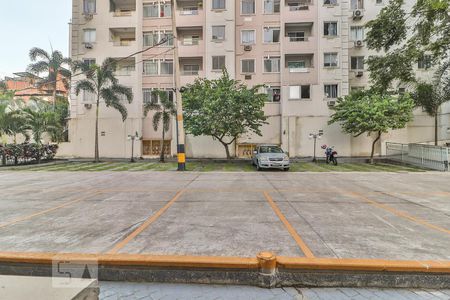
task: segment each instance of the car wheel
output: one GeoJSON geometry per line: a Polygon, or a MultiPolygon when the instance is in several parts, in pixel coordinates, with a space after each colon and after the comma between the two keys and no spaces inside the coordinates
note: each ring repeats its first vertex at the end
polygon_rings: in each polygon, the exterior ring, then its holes
{"type": "Polygon", "coordinates": [[[256,168],[258,172],[259,170],[260,172],[261,168],[259,164],[259,161],[256,162],[256,168]]]}
{"type": "Polygon", "coordinates": [[[285,171],[289,171],[290,168],[288,167],[283,169],[285,171]]]}

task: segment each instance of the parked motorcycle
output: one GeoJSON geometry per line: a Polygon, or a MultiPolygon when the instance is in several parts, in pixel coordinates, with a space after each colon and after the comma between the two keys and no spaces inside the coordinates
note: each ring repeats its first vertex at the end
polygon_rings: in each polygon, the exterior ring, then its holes
{"type": "Polygon", "coordinates": [[[325,149],[326,161],[327,164],[332,163],[335,165],[337,165],[338,164],[337,159],[337,151],[334,150],[334,146],[330,146],[324,145],[323,144],[322,149],[325,149]]]}

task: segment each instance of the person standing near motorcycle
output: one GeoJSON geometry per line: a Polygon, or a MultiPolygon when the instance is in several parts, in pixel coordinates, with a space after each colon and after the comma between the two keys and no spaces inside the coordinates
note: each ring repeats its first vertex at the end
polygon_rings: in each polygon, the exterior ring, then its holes
{"type": "Polygon", "coordinates": [[[326,159],[326,163],[329,164],[330,162],[336,165],[338,164],[337,159],[337,153],[334,149],[334,146],[321,145],[323,146],[321,148],[325,150],[326,159]]]}

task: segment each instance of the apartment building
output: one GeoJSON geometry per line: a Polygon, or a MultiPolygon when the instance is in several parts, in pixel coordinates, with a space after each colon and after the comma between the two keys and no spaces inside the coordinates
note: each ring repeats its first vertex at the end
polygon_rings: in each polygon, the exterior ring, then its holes
{"type": "MultiPolygon", "coordinates": [[[[155,89],[166,90],[170,98],[174,99],[174,64],[173,47],[176,42],[179,54],[179,69],[182,87],[199,77],[216,78],[220,76],[222,68],[226,67],[231,76],[249,85],[266,84],[267,101],[264,110],[269,122],[262,127],[262,136],[251,135],[239,137],[232,150],[239,158],[251,155],[254,145],[261,143],[278,144],[292,156],[312,155],[313,143],[309,138],[310,133],[323,133],[320,143],[334,145],[341,155],[367,155],[370,151],[371,137],[362,136],[355,138],[342,133],[339,125],[328,125],[328,120],[337,97],[345,96],[353,89],[366,88],[369,78],[363,60],[372,53],[364,45],[364,24],[375,17],[388,0],[174,0],[175,11],[171,11],[171,3],[167,1],[129,0],[73,0],[73,15],[70,40],[71,58],[99,64],[108,56],[120,60],[116,74],[122,84],[133,88],[134,102],[128,105],[128,119],[123,123],[119,113],[102,105],[100,115],[100,154],[107,157],[127,157],[131,155],[131,141],[126,138],[137,131],[143,140],[135,146],[142,157],[156,156],[161,146],[161,132],[154,132],[151,123],[152,114],[143,117],[143,103],[152,99],[151,91],[155,89]],[[172,14],[175,14],[176,28],[172,27],[172,14]],[[156,47],[152,47],[164,39],[165,43],[156,47]],[[130,57],[143,49],[149,50],[130,57]]],[[[64,155],[88,157],[93,155],[95,113],[92,96],[87,94],[75,95],[72,91],[69,128],[70,142],[60,149],[64,155]]],[[[385,134],[377,151],[381,153],[385,141],[409,142],[431,141],[433,137],[432,120],[418,109],[416,119],[405,129],[385,134]]],[[[187,135],[186,140],[187,157],[224,157],[225,153],[221,144],[208,137],[194,137],[187,135]]],[[[167,155],[176,154],[176,129],[174,125],[166,136],[167,155]]],[[[429,76],[427,59],[417,63],[417,71],[429,76]]],[[[448,115],[444,114],[440,121],[443,128],[450,123],[448,115]]],[[[441,139],[448,139],[446,130],[441,130],[441,139]]]]}

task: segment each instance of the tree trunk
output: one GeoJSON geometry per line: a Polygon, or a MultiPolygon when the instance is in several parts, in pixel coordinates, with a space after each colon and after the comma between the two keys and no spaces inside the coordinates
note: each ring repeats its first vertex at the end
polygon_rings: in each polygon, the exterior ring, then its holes
{"type": "Polygon", "coordinates": [[[165,134],[164,125],[163,123],[162,134],[162,143],[160,157],[160,162],[164,163],[165,161],[164,153],[165,151],[165,142],[164,144],[165,134]]]}
{"type": "Polygon", "coordinates": [[[2,165],[5,166],[6,166],[6,155],[3,154],[2,157],[2,165]]]}
{"type": "Polygon", "coordinates": [[[434,145],[437,146],[438,144],[438,112],[436,112],[434,118],[434,145]]]}
{"type": "Polygon", "coordinates": [[[379,131],[378,134],[377,138],[373,141],[372,146],[370,161],[371,164],[374,164],[374,160],[373,156],[374,158],[375,145],[381,137],[381,131],[379,131]]]}
{"type": "Polygon", "coordinates": [[[99,96],[97,96],[96,109],[96,113],[95,132],[95,149],[94,162],[98,163],[99,161],[99,123],[99,96]]]}
{"type": "Polygon", "coordinates": [[[53,101],[53,111],[57,110],[56,109],[56,102],[57,86],[57,78],[55,81],[53,93],[53,97],[52,95],[53,99],[52,99],[53,101]]]}
{"type": "Polygon", "coordinates": [[[227,143],[221,142],[224,147],[225,147],[226,155],[228,160],[231,160],[231,157],[229,149],[229,145],[227,143]]]}

